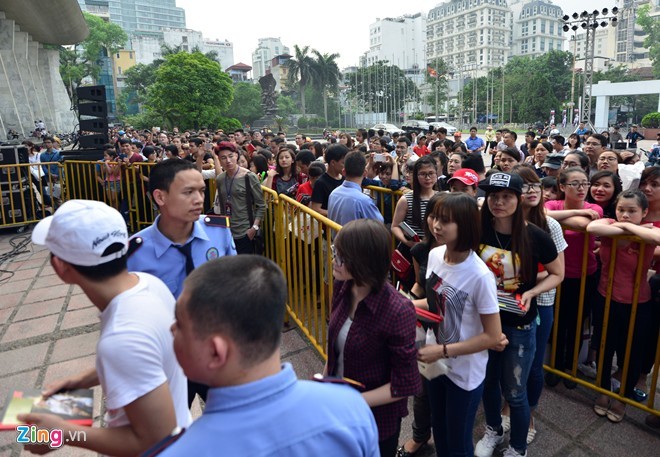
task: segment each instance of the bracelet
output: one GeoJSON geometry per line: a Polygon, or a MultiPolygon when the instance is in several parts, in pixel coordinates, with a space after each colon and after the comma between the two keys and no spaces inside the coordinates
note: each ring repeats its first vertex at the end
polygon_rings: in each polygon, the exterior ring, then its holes
{"type": "Polygon", "coordinates": [[[251,227],[251,228],[258,232],[259,230],[259,226],[255,224],[251,227]]]}
{"type": "Polygon", "coordinates": [[[447,347],[446,343],[443,343],[443,348],[444,358],[447,359],[449,358],[448,351],[447,352],[447,347]]]}

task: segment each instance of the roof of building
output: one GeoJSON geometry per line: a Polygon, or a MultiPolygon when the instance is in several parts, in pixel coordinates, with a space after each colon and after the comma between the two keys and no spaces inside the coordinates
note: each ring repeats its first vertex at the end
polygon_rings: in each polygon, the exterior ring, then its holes
{"type": "Polygon", "coordinates": [[[89,30],[77,0],[52,0],[48,1],[34,0],[0,0],[0,11],[4,12],[6,18],[14,20],[21,30],[31,35],[32,39],[41,43],[65,45],[78,43],[86,39],[89,34],[89,30]]]}
{"type": "Polygon", "coordinates": [[[251,71],[252,67],[248,65],[241,62],[238,63],[233,65],[227,68],[227,70],[244,71],[251,71]]]}

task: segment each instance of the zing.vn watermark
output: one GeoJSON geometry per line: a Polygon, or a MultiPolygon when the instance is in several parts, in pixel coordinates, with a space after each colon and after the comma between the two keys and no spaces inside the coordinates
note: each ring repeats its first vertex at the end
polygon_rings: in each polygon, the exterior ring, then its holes
{"type": "Polygon", "coordinates": [[[85,431],[69,431],[66,438],[62,429],[39,429],[34,425],[19,425],[15,427],[18,434],[15,442],[23,444],[42,444],[47,445],[54,450],[60,448],[63,444],[75,441],[80,441],[84,442],[88,439],[85,431]]]}

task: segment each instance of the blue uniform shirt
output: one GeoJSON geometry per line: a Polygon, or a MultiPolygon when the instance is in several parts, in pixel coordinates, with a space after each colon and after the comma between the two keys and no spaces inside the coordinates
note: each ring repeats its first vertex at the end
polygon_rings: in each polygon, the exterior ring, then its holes
{"type": "Polygon", "coordinates": [[[333,190],[329,197],[328,204],[328,218],[341,225],[356,219],[368,218],[377,220],[383,222],[383,217],[371,197],[363,193],[360,185],[346,180],[340,186],[333,190]]]}
{"type": "Polygon", "coordinates": [[[180,456],[268,456],[272,455],[292,457],[329,456],[375,457],[380,455],[378,444],[378,431],[371,410],[358,392],[349,386],[317,383],[313,381],[299,381],[291,365],[284,362],[281,372],[254,382],[242,385],[209,389],[205,411],[178,440],[160,454],[161,457],[180,456]]]}
{"type": "Polygon", "coordinates": [[[484,140],[476,136],[473,140],[470,136],[465,141],[466,146],[469,151],[474,151],[479,148],[480,148],[486,145],[485,144],[484,140]]]}
{"type": "MultiPolygon", "coordinates": [[[[152,225],[137,233],[134,237],[141,237],[143,241],[141,246],[128,259],[128,270],[149,273],[163,280],[176,299],[181,294],[186,276],[186,258],[177,248],[172,245],[175,244],[158,230],[158,223],[160,216],[158,216],[152,225]]],[[[204,221],[205,215],[203,215],[194,223],[192,235],[188,241],[192,240],[192,254],[194,266],[196,267],[212,259],[227,255],[237,255],[231,232],[229,228],[208,225],[204,221]]]]}

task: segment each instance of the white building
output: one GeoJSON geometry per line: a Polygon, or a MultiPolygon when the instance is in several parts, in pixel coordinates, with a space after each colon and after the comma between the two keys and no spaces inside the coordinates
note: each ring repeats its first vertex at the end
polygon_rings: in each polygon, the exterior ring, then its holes
{"type": "Polygon", "coordinates": [[[443,58],[450,68],[458,72],[468,66],[479,69],[479,73],[485,74],[488,69],[504,65],[509,54],[512,24],[512,14],[505,0],[451,0],[438,5],[429,12],[427,19],[427,61],[432,61],[436,58],[443,58]]]}
{"type": "Polygon", "coordinates": [[[425,54],[426,42],[426,18],[421,12],[413,15],[405,15],[401,17],[378,19],[369,26],[370,47],[368,52],[363,56],[361,64],[365,66],[371,65],[379,61],[387,61],[389,65],[394,65],[410,74],[414,73],[419,74],[419,69],[426,69],[426,58],[425,54]]]}
{"type": "Polygon", "coordinates": [[[512,0],[508,3],[513,15],[514,25],[512,29],[512,46],[509,57],[518,55],[534,57],[553,50],[562,50],[565,39],[562,28],[564,24],[561,19],[564,14],[559,6],[554,5],[548,0],[512,0]]]}
{"type": "MultiPolygon", "coordinates": [[[[609,26],[605,28],[597,28],[595,32],[594,47],[594,56],[593,67],[594,71],[606,71],[610,66],[615,65],[616,45],[616,28],[609,26]]],[[[567,44],[567,50],[575,55],[575,65],[577,69],[585,70],[585,53],[586,41],[585,32],[580,30],[580,32],[570,38],[567,44]]]]}
{"type": "Polygon", "coordinates": [[[267,38],[260,38],[258,41],[258,48],[253,52],[252,57],[253,79],[256,81],[267,74],[271,67],[271,61],[276,56],[291,53],[288,47],[283,45],[280,38],[275,38],[269,37],[267,38]]]}
{"type": "Polygon", "coordinates": [[[618,63],[625,64],[633,68],[646,67],[651,66],[648,49],[643,47],[643,43],[646,36],[641,27],[636,23],[637,17],[637,11],[641,6],[651,4],[651,15],[656,17],[656,20],[660,20],[660,1],[656,0],[623,0],[618,2],[620,9],[618,16],[618,25],[616,28],[616,49],[614,58],[618,63]]]}
{"type": "Polygon", "coordinates": [[[205,39],[201,32],[189,29],[169,28],[164,28],[161,33],[151,34],[134,34],[129,37],[130,49],[136,52],[136,63],[148,64],[162,57],[161,45],[166,45],[172,48],[180,47],[182,51],[191,52],[196,49],[204,53],[215,51],[217,52],[217,60],[223,70],[233,65],[233,45],[230,41],[211,40],[205,39]]]}

